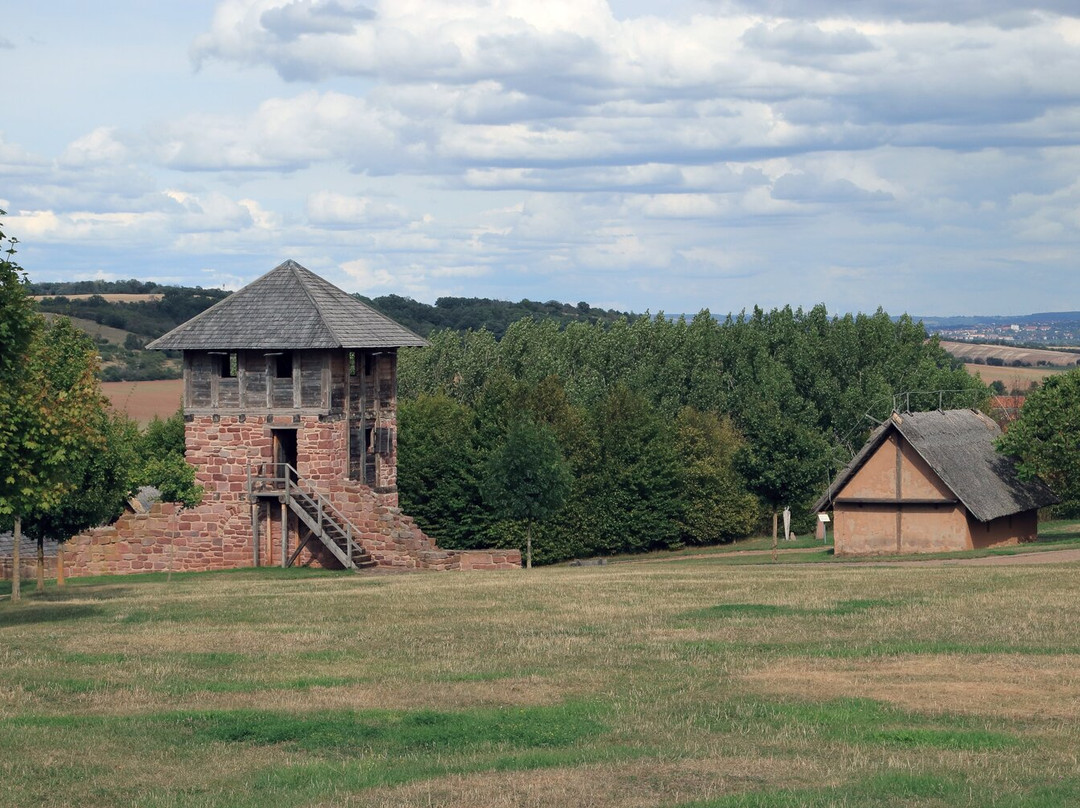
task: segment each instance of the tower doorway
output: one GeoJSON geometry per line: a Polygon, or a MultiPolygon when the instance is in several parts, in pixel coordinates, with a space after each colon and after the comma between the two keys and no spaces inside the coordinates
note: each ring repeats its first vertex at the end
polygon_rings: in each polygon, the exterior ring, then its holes
{"type": "MultiPolygon", "coordinates": [[[[271,429],[273,441],[273,461],[275,465],[275,476],[281,479],[285,478],[288,466],[297,469],[297,429],[271,429]]],[[[295,473],[292,478],[295,480],[295,473]]]]}

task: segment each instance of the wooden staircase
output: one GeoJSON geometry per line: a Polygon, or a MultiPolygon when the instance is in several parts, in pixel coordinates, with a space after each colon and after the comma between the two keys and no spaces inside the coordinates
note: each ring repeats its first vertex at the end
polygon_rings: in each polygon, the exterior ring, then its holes
{"type": "Polygon", "coordinates": [[[376,562],[362,545],[354,539],[358,531],[340,511],[310,483],[300,478],[295,468],[287,464],[267,464],[256,469],[249,479],[249,490],[253,496],[273,496],[284,502],[307,529],[307,536],[300,541],[288,559],[283,559],[283,566],[290,567],[312,538],[318,539],[344,568],[358,571],[376,566],[376,562]],[[267,468],[272,468],[273,474],[266,475],[267,468]]]}

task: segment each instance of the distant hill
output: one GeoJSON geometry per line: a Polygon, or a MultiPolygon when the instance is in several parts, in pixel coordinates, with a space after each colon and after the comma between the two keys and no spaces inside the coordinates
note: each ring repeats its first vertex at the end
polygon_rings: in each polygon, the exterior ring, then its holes
{"type": "Polygon", "coordinates": [[[951,355],[966,362],[990,365],[1020,367],[1074,367],[1080,364],[1080,353],[1062,350],[1047,350],[992,344],[969,343],[940,340],[941,347],[951,355]]]}
{"type": "Polygon", "coordinates": [[[39,302],[39,308],[43,311],[91,321],[135,334],[145,342],[155,338],[194,316],[230,294],[224,290],[166,286],[130,280],[117,282],[87,281],[60,283],[30,284],[29,292],[36,297],[45,296],[39,302]],[[120,295],[145,295],[148,299],[130,300],[107,299],[104,295],[120,295]]]}
{"type": "Polygon", "coordinates": [[[1037,347],[1080,347],[1080,312],[1045,312],[1027,315],[971,317],[927,317],[921,318],[928,331],[944,339],[975,343],[985,343],[1037,347]]]}
{"type": "Polygon", "coordinates": [[[543,320],[555,320],[562,328],[571,322],[610,323],[630,313],[595,308],[584,302],[573,304],[550,301],[543,303],[526,300],[512,302],[481,298],[445,297],[437,299],[434,306],[396,295],[390,295],[373,298],[356,295],[359,299],[399,322],[422,336],[426,336],[435,330],[446,329],[461,331],[485,328],[499,339],[511,323],[528,316],[543,320]]]}
{"type": "Polygon", "coordinates": [[[922,321],[930,330],[939,328],[977,327],[981,325],[1042,324],[1069,324],[1080,323],[1080,311],[1049,312],[1020,315],[998,316],[999,315],[971,316],[919,317],[913,319],[922,321]]]}
{"type": "MultiPolygon", "coordinates": [[[[52,316],[64,315],[96,339],[103,359],[103,378],[107,381],[132,381],[177,378],[180,372],[177,357],[142,350],[142,346],[228,296],[231,292],[197,287],[163,286],[155,283],[132,280],[30,283],[29,293],[39,299],[39,309],[52,316]]],[[[461,331],[485,328],[500,338],[511,323],[526,316],[557,322],[561,328],[572,322],[611,323],[627,313],[591,307],[586,303],[537,302],[524,300],[515,303],[484,298],[444,297],[431,306],[396,294],[371,298],[356,294],[359,299],[425,337],[438,328],[461,331]]]]}

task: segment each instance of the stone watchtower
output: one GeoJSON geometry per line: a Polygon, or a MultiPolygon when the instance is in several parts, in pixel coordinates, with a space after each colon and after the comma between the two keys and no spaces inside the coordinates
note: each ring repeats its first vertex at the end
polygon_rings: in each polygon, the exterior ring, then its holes
{"type": "Polygon", "coordinates": [[[290,260],[148,345],[149,349],[182,350],[187,457],[205,491],[203,504],[178,515],[180,535],[212,537],[210,566],[310,563],[349,567],[381,565],[442,568],[457,566],[457,554],[440,551],[396,506],[396,364],[398,347],[427,345],[424,339],[290,260]]]}

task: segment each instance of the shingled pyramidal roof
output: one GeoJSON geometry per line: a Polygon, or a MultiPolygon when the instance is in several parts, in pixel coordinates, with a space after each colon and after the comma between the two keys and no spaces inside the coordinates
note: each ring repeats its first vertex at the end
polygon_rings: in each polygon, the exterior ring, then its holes
{"type": "Polygon", "coordinates": [[[814,506],[815,511],[827,510],[849,481],[893,431],[898,432],[949,488],[973,516],[981,522],[1054,504],[1060,501],[1040,479],[1025,481],[1019,478],[1013,460],[996,452],[993,441],[1001,433],[996,423],[983,414],[973,410],[952,410],[901,414],[895,413],[872,433],[866,444],[845,469],[838,474],[826,493],[814,506]]]}
{"type": "Polygon", "coordinates": [[[423,338],[345,292],[294,261],[287,260],[271,271],[149,344],[148,348],[163,350],[218,350],[261,349],[284,350],[350,348],[383,348],[428,345],[423,338]]]}

